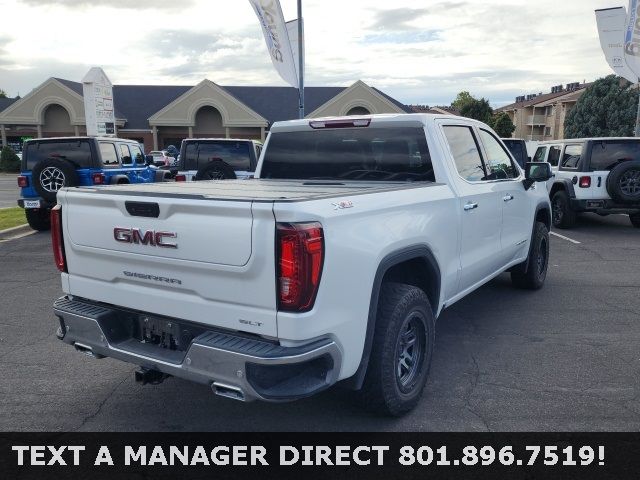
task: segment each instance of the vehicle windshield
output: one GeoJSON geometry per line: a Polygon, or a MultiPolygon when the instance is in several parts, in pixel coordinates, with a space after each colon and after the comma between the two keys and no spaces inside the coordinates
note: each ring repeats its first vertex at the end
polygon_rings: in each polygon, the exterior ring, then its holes
{"type": "Polygon", "coordinates": [[[402,127],[384,128],[367,127],[359,128],[321,129],[309,131],[285,132],[272,133],[264,157],[260,178],[281,179],[334,180],[383,181],[435,181],[431,160],[423,128],[413,127],[402,127]]]}
{"type": "Polygon", "coordinates": [[[640,160],[640,141],[633,140],[617,141],[610,141],[605,140],[601,141],[594,141],[592,147],[590,164],[592,171],[605,171],[610,170],[622,161],[635,160],[640,160]]]}

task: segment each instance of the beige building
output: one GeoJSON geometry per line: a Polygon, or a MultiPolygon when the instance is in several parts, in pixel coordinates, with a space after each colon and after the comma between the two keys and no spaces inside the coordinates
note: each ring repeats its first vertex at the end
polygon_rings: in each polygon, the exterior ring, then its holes
{"type": "Polygon", "coordinates": [[[572,83],[564,87],[560,85],[552,88],[551,93],[530,95],[517,97],[515,103],[496,109],[496,112],[504,112],[508,114],[516,128],[511,137],[537,141],[564,139],[564,123],[566,117],[589,84],[572,83]]]}
{"type": "MultiPolygon", "coordinates": [[[[113,90],[117,137],[137,140],[143,144],[146,151],[162,149],[170,145],[179,146],[182,139],[207,137],[264,139],[270,125],[278,121],[298,118],[298,97],[296,89],[287,87],[220,86],[207,79],[193,86],[114,85],[113,90]]],[[[0,132],[2,145],[20,146],[23,141],[30,138],[86,135],[86,129],[82,83],[56,78],[50,78],[22,99],[0,99],[0,132]]],[[[410,108],[360,80],[349,87],[305,87],[305,98],[307,117],[393,113],[411,113],[410,108]]]]}

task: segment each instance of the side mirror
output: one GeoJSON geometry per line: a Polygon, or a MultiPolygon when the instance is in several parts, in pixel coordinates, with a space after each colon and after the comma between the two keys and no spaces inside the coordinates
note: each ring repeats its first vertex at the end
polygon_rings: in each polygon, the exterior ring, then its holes
{"type": "Polygon", "coordinates": [[[152,155],[145,155],[145,163],[148,167],[149,166],[154,164],[154,160],[152,155]]]}
{"type": "Polygon", "coordinates": [[[546,162],[527,162],[525,165],[525,175],[524,186],[527,191],[534,183],[539,182],[545,182],[552,178],[553,174],[551,170],[551,165],[546,162]]]}

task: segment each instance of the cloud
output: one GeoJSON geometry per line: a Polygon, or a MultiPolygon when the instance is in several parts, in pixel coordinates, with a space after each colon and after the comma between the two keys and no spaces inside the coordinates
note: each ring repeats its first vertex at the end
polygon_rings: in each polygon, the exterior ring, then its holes
{"type": "Polygon", "coordinates": [[[401,8],[397,8],[395,9],[377,11],[375,15],[375,22],[369,27],[374,30],[398,31],[409,30],[414,30],[416,27],[409,25],[409,23],[427,14],[429,9],[401,8]]]}
{"type": "Polygon", "coordinates": [[[134,1],[128,0],[19,0],[24,4],[37,7],[54,5],[71,8],[104,7],[109,7],[119,9],[137,10],[142,9],[167,10],[181,10],[194,4],[193,0],[182,0],[178,1],[172,0],[138,0],[134,1]]]}

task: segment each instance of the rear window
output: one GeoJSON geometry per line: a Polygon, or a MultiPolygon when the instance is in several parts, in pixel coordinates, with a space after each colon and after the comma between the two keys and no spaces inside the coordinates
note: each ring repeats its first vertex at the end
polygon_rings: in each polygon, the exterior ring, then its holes
{"type": "Polygon", "coordinates": [[[184,166],[184,170],[198,170],[206,165],[213,160],[220,159],[227,163],[236,171],[247,171],[251,170],[251,152],[252,144],[249,142],[190,142],[186,144],[184,166]]]}
{"type": "Polygon", "coordinates": [[[636,160],[640,160],[640,142],[636,141],[598,141],[593,143],[591,154],[590,167],[591,171],[603,171],[610,170],[621,161],[636,160]]]}
{"type": "Polygon", "coordinates": [[[414,127],[323,129],[308,131],[272,133],[264,155],[261,174],[261,178],[283,179],[389,181],[435,181],[432,164],[423,129],[414,127]]]}
{"type": "Polygon", "coordinates": [[[49,158],[58,158],[69,161],[79,168],[90,168],[92,164],[91,150],[90,143],[86,140],[78,141],[50,142],[28,142],[23,157],[23,170],[32,170],[35,165],[41,160],[49,158]]]}

